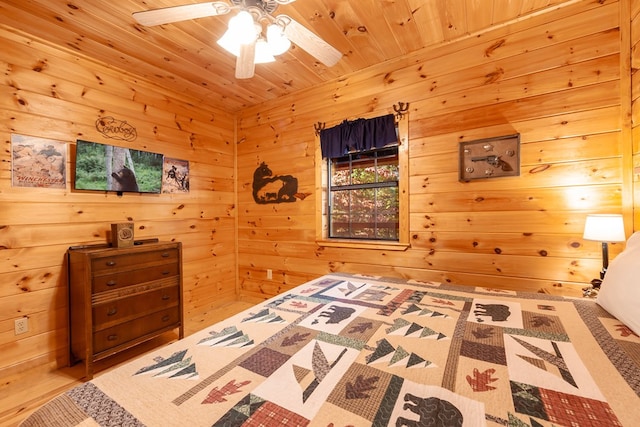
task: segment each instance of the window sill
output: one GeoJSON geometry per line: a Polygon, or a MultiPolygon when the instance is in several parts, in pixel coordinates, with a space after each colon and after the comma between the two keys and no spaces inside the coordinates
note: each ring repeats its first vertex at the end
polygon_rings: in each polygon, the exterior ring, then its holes
{"type": "Polygon", "coordinates": [[[381,250],[398,251],[405,251],[411,246],[407,243],[376,241],[358,241],[339,239],[334,239],[328,240],[322,239],[324,240],[316,240],[317,244],[322,247],[339,247],[344,248],[367,249],[381,250]]]}

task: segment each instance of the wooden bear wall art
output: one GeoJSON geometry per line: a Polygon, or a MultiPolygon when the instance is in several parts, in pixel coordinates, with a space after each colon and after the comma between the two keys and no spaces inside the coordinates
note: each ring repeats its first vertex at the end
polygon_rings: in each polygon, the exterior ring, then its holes
{"type": "Polygon", "coordinates": [[[298,192],[298,182],[297,178],[290,175],[274,175],[265,162],[262,162],[254,172],[253,177],[253,185],[252,183],[254,201],[259,204],[294,202],[298,199],[302,200],[310,194],[298,192]]]}

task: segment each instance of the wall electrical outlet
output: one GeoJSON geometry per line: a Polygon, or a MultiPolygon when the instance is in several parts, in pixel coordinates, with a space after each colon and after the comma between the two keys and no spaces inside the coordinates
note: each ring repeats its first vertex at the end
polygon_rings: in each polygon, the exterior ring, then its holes
{"type": "Polygon", "coordinates": [[[15,322],[14,327],[15,335],[23,334],[27,332],[28,332],[29,328],[28,327],[28,318],[26,317],[21,317],[23,318],[16,319],[15,322]]]}
{"type": "Polygon", "coordinates": [[[270,280],[273,278],[272,269],[267,269],[266,271],[267,279],[270,280]]]}

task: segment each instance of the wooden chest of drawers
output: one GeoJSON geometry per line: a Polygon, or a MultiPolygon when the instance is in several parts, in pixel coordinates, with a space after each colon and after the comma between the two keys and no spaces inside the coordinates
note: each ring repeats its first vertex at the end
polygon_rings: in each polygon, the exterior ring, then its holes
{"type": "Polygon", "coordinates": [[[182,301],[182,261],[181,243],[147,243],[137,246],[116,249],[103,246],[72,248],[68,250],[69,272],[71,363],[83,362],[84,366],[87,379],[93,378],[93,362],[108,357],[177,327],[180,339],[184,336],[182,301]]]}

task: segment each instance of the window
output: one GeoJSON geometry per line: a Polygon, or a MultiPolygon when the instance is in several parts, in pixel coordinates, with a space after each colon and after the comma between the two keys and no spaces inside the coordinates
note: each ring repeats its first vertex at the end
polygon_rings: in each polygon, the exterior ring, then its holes
{"type": "Polygon", "coordinates": [[[398,146],[387,148],[351,153],[338,158],[328,159],[328,218],[329,238],[342,238],[399,241],[399,198],[398,185],[399,179],[398,146]]]}
{"type": "Polygon", "coordinates": [[[316,189],[316,242],[321,246],[349,247],[394,250],[404,250],[409,246],[408,193],[408,115],[399,116],[393,131],[393,142],[382,147],[370,143],[359,150],[341,148],[323,157],[319,137],[316,141],[316,189]]]}

